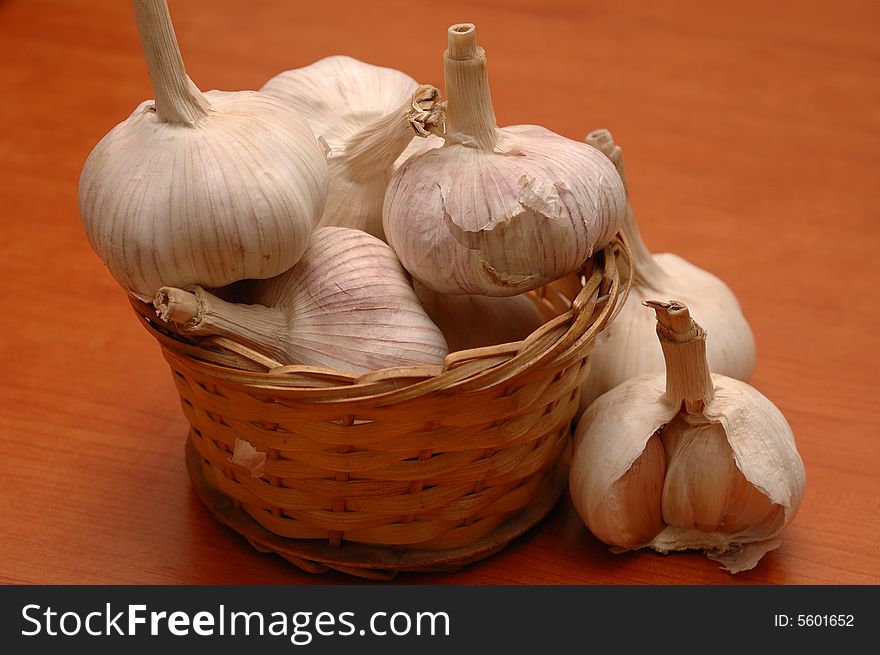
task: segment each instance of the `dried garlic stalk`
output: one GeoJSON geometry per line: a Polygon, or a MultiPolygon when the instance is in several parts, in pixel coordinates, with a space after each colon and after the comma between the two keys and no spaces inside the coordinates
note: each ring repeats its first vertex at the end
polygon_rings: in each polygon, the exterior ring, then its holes
{"type": "MultiPolygon", "coordinates": [[[[627,301],[615,319],[599,336],[591,356],[590,374],[582,386],[581,411],[601,395],[629,378],[646,373],[664,371],[664,359],[653,338],[655,322],[640,304],[645,300],[656,297],[678,298],[694,311],[711,337],[707,347],[710,371],[745,381],[750,378],[755,362],[755,341],[735,295],[719,278],[672,253],[651,254],[642,240],[631,205],[627,199],[623,231],[632,250],[634,263],[634,278],[627,301]]],[[[604,153],[615,165],[626,187],[627,182],[621,150],[607,130],[596,130],[585,140],[604,153]]]]}

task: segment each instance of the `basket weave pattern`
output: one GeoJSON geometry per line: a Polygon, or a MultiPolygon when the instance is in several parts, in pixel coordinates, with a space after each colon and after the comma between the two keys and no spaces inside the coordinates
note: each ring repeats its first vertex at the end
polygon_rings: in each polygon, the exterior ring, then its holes
{"type": "MultiPolygon", "coordinates": [[[[296,540],[318,540],[330,548],[351,543],[377,546],[387,550],[454,551],[484,539],[538,500],[559,492],[560,473],[564,473],[572,420],[578,407],[580,386],[589,371],[589,357],[595,338],[621,303],[628,285],[618,276],[618,259],[629,255],[624,243],[616,241],[591,260],[581,275],[564,279],[529,294],[549,320],[523,342],[450,353],[443,365],[387,369],[360,376],[315,367],[283,366],[225,338],[192,339],[169,331],[146,304],[131,301],[142,322],[160,344],[173,375],[205,480],[274,536],[296,540]],[[230,461],[238,437],[268,455],[259,478],[230,461]]],[[[315,567],[287,557],[309,571],[315,567]]]]}

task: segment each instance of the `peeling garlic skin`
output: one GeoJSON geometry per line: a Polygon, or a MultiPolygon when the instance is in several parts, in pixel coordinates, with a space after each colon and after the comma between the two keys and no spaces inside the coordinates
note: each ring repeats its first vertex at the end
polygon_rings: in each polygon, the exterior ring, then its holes
{"type": "Polygon", "coordinates": [[[745,382],[709,372],[706,355],[707,333],[690,318],[687,306],[678,301],[651,301],[644,303],[657,311],[656,331],[666,363],[666,373],[647,374],[628,379],[592,402],[577,423],[569,483],[575,507],[592,533],[607,544],[629,550],[648,547],[662,553],[697,548],[735,573],[754,567],[765,553],[780,545],[779,534],[798,512],[805,487],[805,472],[790,425],[775,404],[745,382]]]}
{"type": "Polygon", "coordinates": [[[383,209],[384,231],[405,267],[418,279],[437,292],[508,296],[534,289],[578,270],[593,253],[611,240],[622,220],[625,204],[622,182],[612,164],[594,148],[557,135],[538,126],[516,126],[498,130],[505,152],[501,154],[461,145],[448,145],[408,159],[391,180],[383,209]]]}
{"type": "Polygon", "coordinates": [[[708,418],[689,416],[664,400],[664,374],[647,374],[626,381],[594,402],[580,420],[575,431],[575,447],[570,472],[570,491],[575,508],[593,534],[607,545],[629,549],[648,547],[661,552],[699,548],[734,572],[753,567],[765,552],[779,545],[778,535],[797,512],[804,489],[804,469],[787,424],[772,404],[746,384],[728,377],[712,375],[716,397],[707,407],[708,418]]]}

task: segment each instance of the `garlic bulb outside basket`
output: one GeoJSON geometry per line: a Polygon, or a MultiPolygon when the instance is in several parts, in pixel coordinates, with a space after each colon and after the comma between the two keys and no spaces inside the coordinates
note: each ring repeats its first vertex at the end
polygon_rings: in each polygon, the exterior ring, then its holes
{"type": "MultiPolygon", "coordinates": [[[[598,336],[591,358],[590,373],[582,386],[581,411],[602,394],[634,376],[664,370],[663,355],[654,338],[655,322],[650,313],[643,310],[642,302],[654,297],[672,297],[684,302],[700,319],[701,324],[710,336],[707,345],[709,367],[713,372],[746,381],[751,377],[755,362],[755,344],[753,336],[736,297],[727,285],[717,277],[672,253],[651,254],[643,243],[631,205],[627,199],[625,220],[623,230],[633,253],[634,269],[633,282],[626,302],[613,322],[598,336]]],[[[616,165],[625,186],[627,182],[621,150],[607,130],[596,130],[587,137],[587,142],[603,152],[616,165]]]]}
{"type": "Polygon", "coordinates": [[[436,293],[414,279],[413,286],[419,300],[429,316],[445,336],[450,352],[519,341],[523,340],[543,324],[546,319],[536,305],[525,296],[493,297],[461,294],[449,295],[436,293]]]}
{"type": "Polygon", "coordinates": [[[245,278],[266,278],[280,274],[298,262],[319,219],[326,199],[328,171],[325,155],[305,120],[277,98],[253,91],[202,93],[186,75],[165,0],[133,0],[135,14],[156,98],[145,102],[98,143],[84,165],[79,184],[79,208],[89,241],[121,286],[138,297],[151,299],[160,287],[196,284],[217,287],[245,278]]]}
{"type": "Polygon", "coordinates": [[[444,56],[447,103],[445,145],[410,158],[394,174],[386,194],[383,216],[386,237],[411,275],[436,292],[498,296],[516,295],[551,282],[579,269],[594,252],[609,243],[624,219],[625,199],[623,185],[614,167],[598,150],[534,125],[497,128],[489,89],[485,53],[476,45],[474,25],[453,25],[448,32],[448,49],[444,56]]]}
{"type": "Polygon", "coordinates": [[[629,379],[593,402],[577,424],[569,488],[576,510],[596,537],[622,551],[647,547],[663,552],[698,548],[734,573],[754,567],[766,552],[779,546],[781,529],[795,516],[805,489],[805,471],[790,427],[781,412],[765,397],[745,382],[709,372],[706,357],[706,333],[692,319],[683,303],[647,301],[657,311],[657,332],[666,361],[666,374],[648,374],[629,379]]]}
{"type": "Polygon", "coordinates": [[[394,366],[442,364],[448,350],[444,337],[422,309],[404,271],[388,245],[360,230],[325,226],[314,231],[308,248],[296,266],[274,279],[253,282],[248,304],[227,302],[199,287],[188,289],[162,288],[154,301],[159,317],[178,325],[178,331],[188,334],[224,336],[247,345],[280,363],[319,366],[358,374],[394,366]]]}
{"type": "Polygon", "coordinates": [[[441,139],[430,132],[441,128],[444,117],[437,88],[429,85],[420,85],[408,75],[395,69],[368,64],[348,56],[337,55],[322,59],[308,66],[284,72],[270,79],[260,90],[283,101],[307,119],[314,133],[325,142],[329,150],[330,177],[327,204],[320,224],[358,228],[384,239],[381,216],[385,193],[394,170],[411,155],[442,144],[441,139]]]}

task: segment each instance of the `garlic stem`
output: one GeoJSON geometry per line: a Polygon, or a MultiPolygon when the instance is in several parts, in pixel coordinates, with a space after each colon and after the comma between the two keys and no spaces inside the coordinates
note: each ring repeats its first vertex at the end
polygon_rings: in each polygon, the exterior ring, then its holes
{"type": "Polygon", "coordinates": [[[137,25],[154,91],[156,113],[162,122],[186,125],[191,127],[197,125],[207,116],[210,106],[198,88],[187,76],[171,20],[166,0],[132,0],[137,25]]]}
{"type": "Polygon", "coordinates": [[[422,85],[414,93],[400,108],[373,121],[348,139],[345,145],[344,156],[349,165],[350,175],[359,180],[367,179],[386,172],[409,145],[415,133],[423,137],[427,136],[444,118],[438,102],[440,95],[439,90],[429,85],[422,85]]]}
{"type": "Polygon", "coordinates": [[[630,202],[627,199],[625,218],[621,229],[630,247],[633,257],[634,279],[637,284],[641,284],[656,291],[661,291],[664,281],[668,275],[662,270],[644,243],[640,234],[630,202]]]}
{"type": "Polygon", "coordinates": [[[280,309],[261,305],[249,305],[226,302],[199,287],[192,287],[187,290],[163,286],[158,292],[154,301],[157,314],[163,321],[175,323],[180,331],[188,334],[210,336],[224,336],[246,344],[267,355],[276,359],[284,353],[282,339],[289,331],[288,319],[280,309]]]}
{"type": "Polygon", "coordinates": [[[703,408],[714,396],[714,385],[712,381],[706,357],[706,332],[691,319],[688,308],[679,301],[671,300],[667,302],[648,300],[642,304],[655,310],[657,318],[657,334],[660,340],[666,364],[666,395],[668,399],[679,405],[683,403],[687,414],[702,414],[703,408]]]}
{"type": "Polygon", "coordinates": [[[486,150],[493,150],[497,141],[495,116],[489,88],[485,53],[476,43],[476,27],[472,24],[457,24],[448,29],[448,48],[444,56],[444,66],[447,100],[446,137],[447,143],[455,143],[486,150]]]}
{"type": "Polygon", "coordinates": [[[162,320],[182,325],[197,319],[200,313],[200,307],[196,294],[179,289],[164,287],[158,292],[156,305],[157,313],[162,320]]]}
{"type": "Polygon", "coordinates": [[[614,165],[623,183],[627,194],[626,211],[622,231],[630,247],[633,256],[634,276],[636,283],[649,287],[657,291],[661,291],[663,282],[667,277],[645,245],[640,233],[630,201],[628,186],[621,148],[615,143],[609,130],[605,129],[592,131],[586,138],[587,143],[603,152],[614,165]]]}

